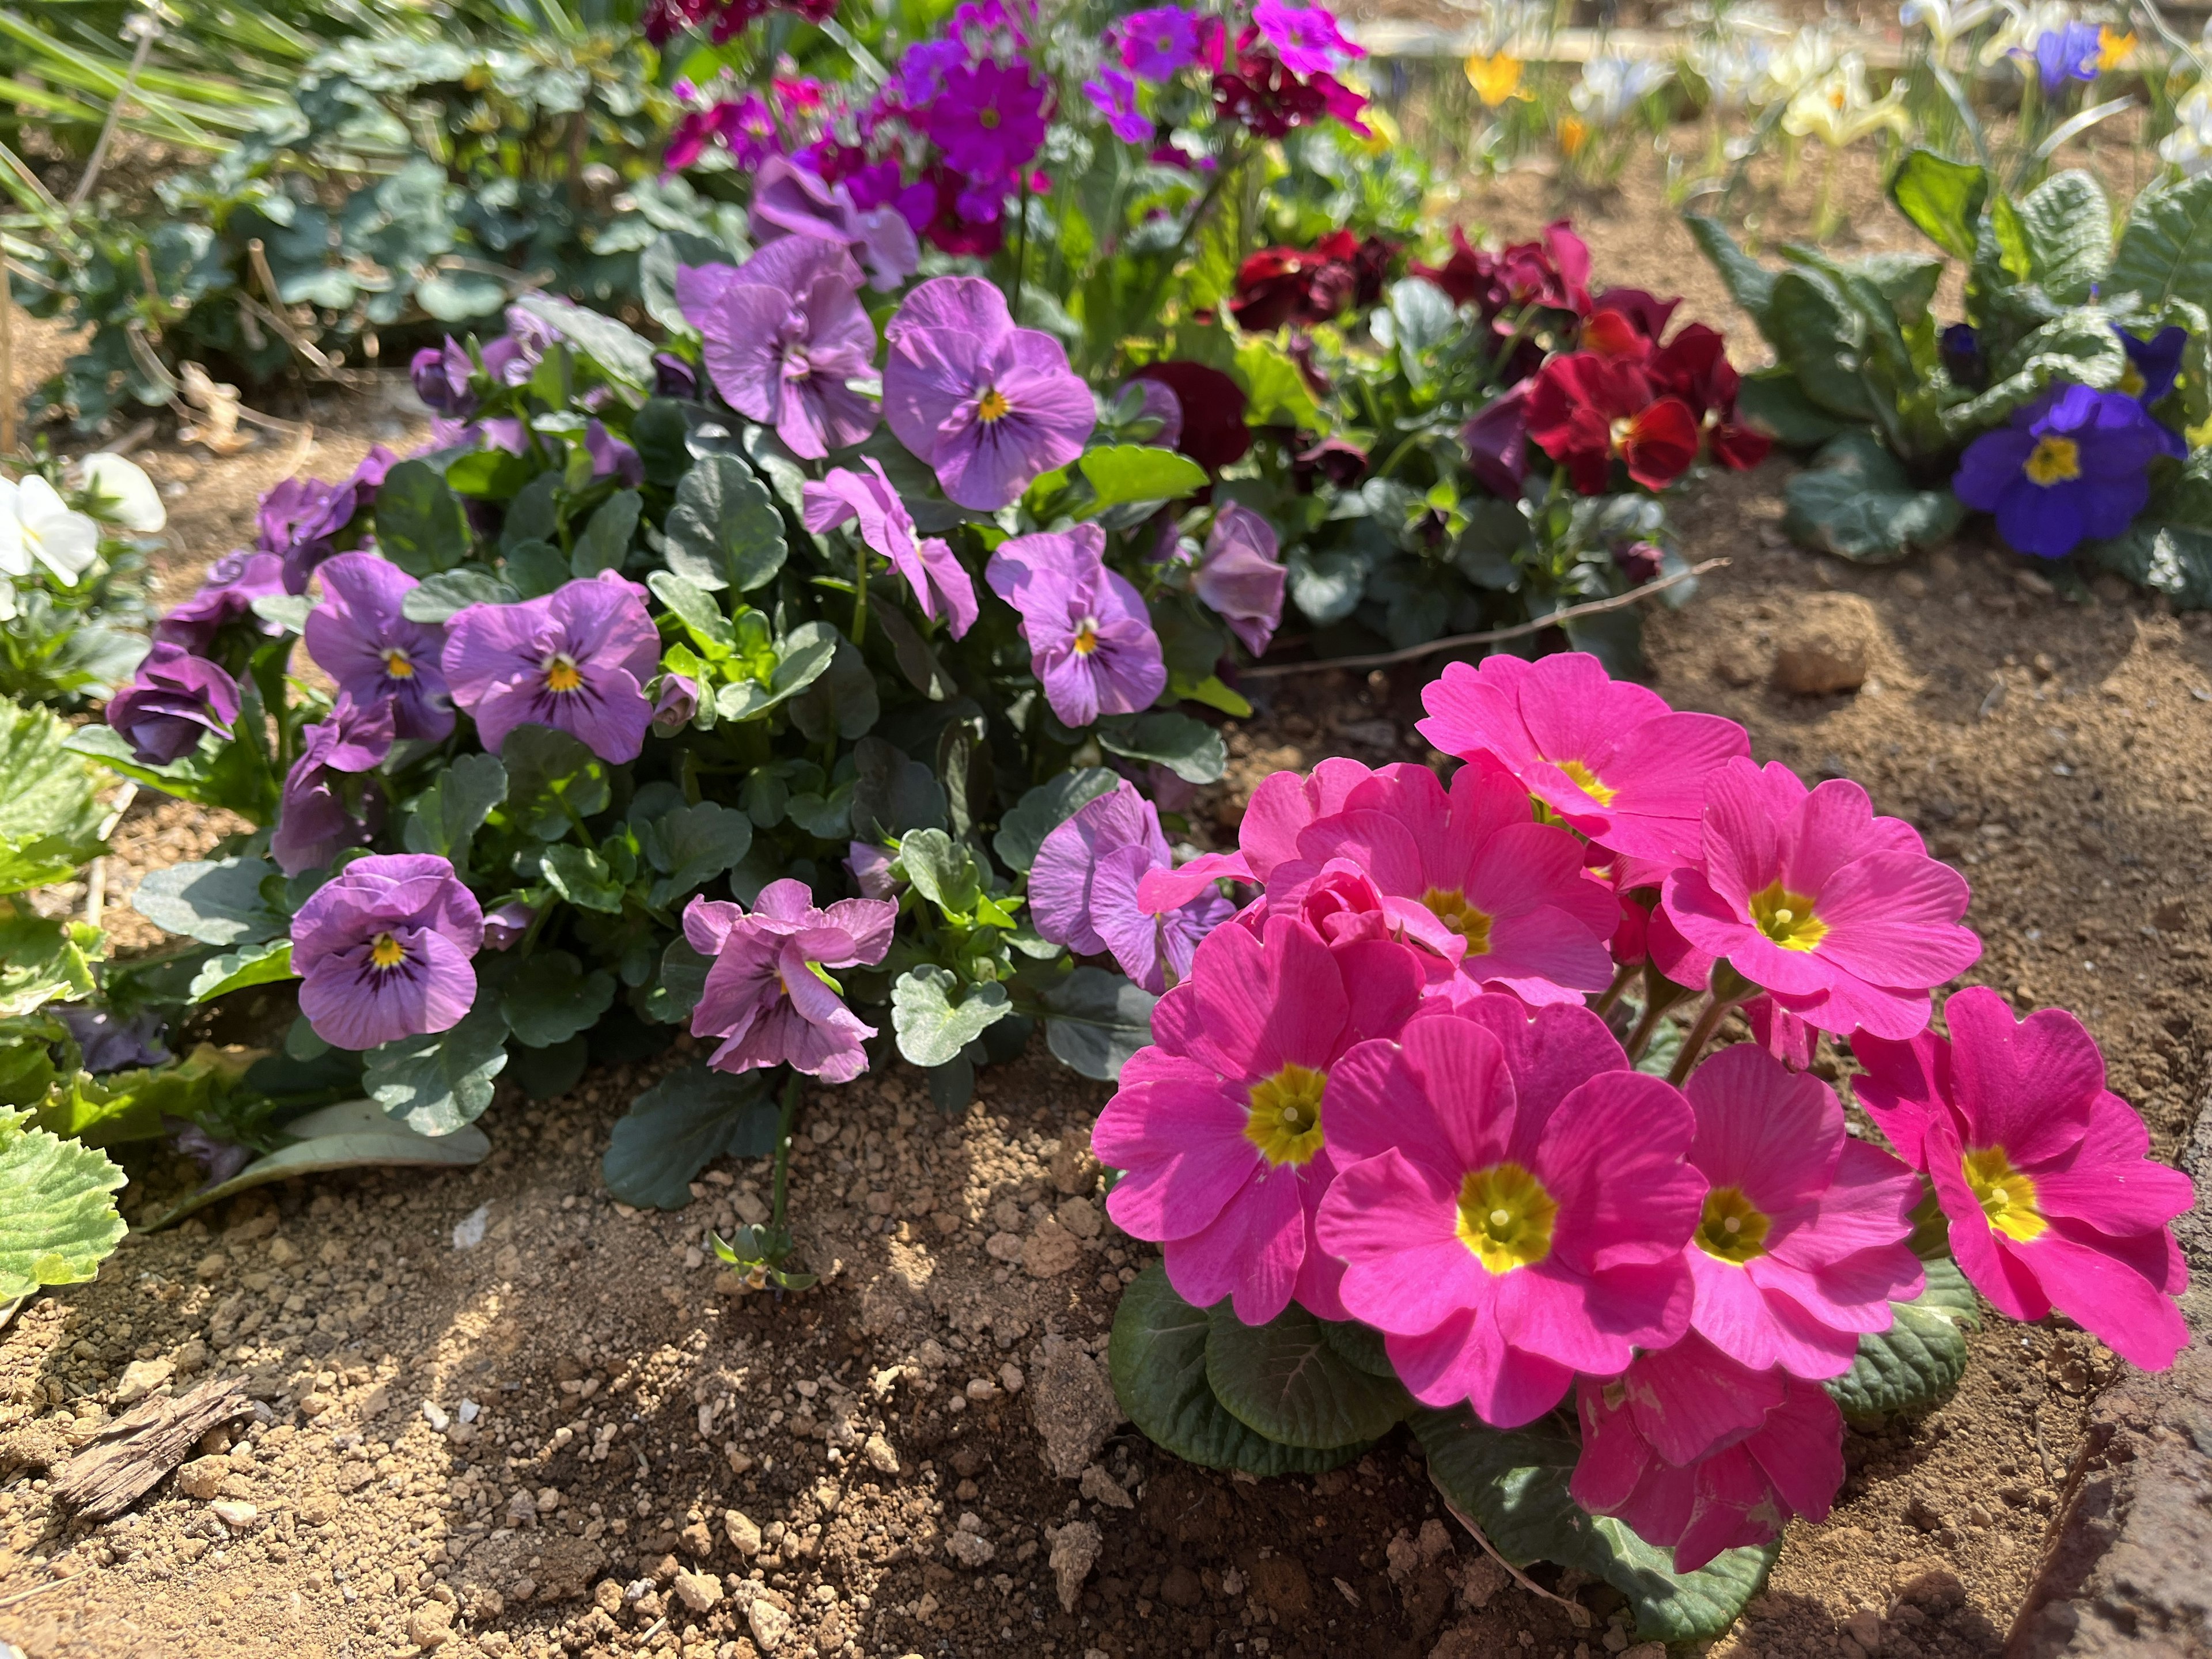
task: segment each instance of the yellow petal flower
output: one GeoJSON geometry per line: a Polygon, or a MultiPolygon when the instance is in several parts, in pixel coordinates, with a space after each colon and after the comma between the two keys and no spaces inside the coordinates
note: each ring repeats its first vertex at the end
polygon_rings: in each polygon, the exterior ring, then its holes
{"type": "Polygon", "coordinates": [[[1513,98],[1526,96],[1520,88],[1523,64],[1507,52],[1502,50],[1492,55],[1470,54],[1464,64],[1467,79],[1480,101],[1487,107],[1497,108],[1513,98]]]}
{"type": "Polygon", "coordinates": [[[2138,42],[2134,32],[2119,33],[2107,26],[2101,26],[2100,31],[2099,68],[2100,71],[2110,71],[2122,65],[2133,52],[2138,42]]]}

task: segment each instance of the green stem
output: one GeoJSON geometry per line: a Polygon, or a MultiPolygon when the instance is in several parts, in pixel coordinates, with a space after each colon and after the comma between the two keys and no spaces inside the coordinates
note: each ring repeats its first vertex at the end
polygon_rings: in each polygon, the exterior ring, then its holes
{"type": "Polygon", "coordinates": [[[789,1165],[795,1121],[803,1097],[803,1079],[794,1071],[787,1079],[781,1097],[773,1179],[770,1228],[779,1233],[782,1231],[786,1213],[789,1165]]]}
{"type": "Polygon", "coordinates": [[[1145,300],[1134,316],[1147,322],[1155,319],[1166,287],[1196,233],[1219,198],[1231,176],[1242,168],[1249,150],[1225,158],[1207,185],[1186,222],[1179,240],[1159,270],[1145,300]]]}
{"type": "Polygon", "coordinates": [[[1602,1018],[1616,1005],[1640,969],[1640,964],[1631,964],[1619,969],[1609,986],[1595,1006],[1594,1011],[1602,1018]]]}
{"type": "Polygon", "coordinates": [[[1018,322],[1020,317],[1026,267],[1028,230],[1028,212],[1031,191],[1025,170],[1019,197],[1020,222],[1018,225],[1016,248],[1016,267],[1011,301],[1011,311],[1018,322]]]}
{"type": "Polygon", "coordinates": [[[1709,1000],[1686,1039],[1681,1050],[1669,1073],[1668,1081],[1678,1088],[1683,1085],[1702,1052],[1729,1013],[1757,989],[1725,962],[1722,962],[1714,970],[1709,1000]]]}
{"type": "Polygon", "coordinates": [[[864,647],[868,608],[868,548],[856,535],[856,572],[854,587],[854,606],[851,637],[855,646],[864,647]]]}

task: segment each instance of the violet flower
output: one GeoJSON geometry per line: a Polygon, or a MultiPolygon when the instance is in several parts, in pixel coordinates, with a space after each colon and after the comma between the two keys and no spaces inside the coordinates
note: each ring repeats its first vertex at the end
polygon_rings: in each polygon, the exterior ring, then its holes
{"type": "Polygon", "coordinates": [[[697,683],[688,676],[672,672],[663,674],[653,706],[649,724],[654,734],[670,738],[687,726],[697,710],[699,701],[697,683]]]}
{"type": "Polygon", "coordinates": [[[914,521],[875,458],[862,459],[872,477],[842,468],[832,469],[821,483],[808,481],[803,488],[803,524],[817,534],[856,518],[863,543],[888,560],[908,585],[925,618],[936,622],[941,606],[954,639],[962,638],[976,619],[979,608],[969,574],[942,538],[918,539],[914,521]]]}
{"type": "Polygon", "coordinates": [[[1194,588],[1200,599],[1226,622],[1235,635],[1255,658],[1264,653],[1281,619],[1288,574],[1279,558],[1279,543],[1272,526],[1261,515],[1232,501],[1218,511],[1194,574],[1194,588]]]}
{"type": "Polygon", "coordinates": [[[462,418],[473,412],[478,404],[471,386],[477,368],[465,347],[447,335],[441,346],[422,348],[413,356],[410,369],[410,380],[418,398],[434,413],[462,418]]]}
{"type": "Polygon", "coordinates": [[[811,237],[844,247],[866,271],[869,287],[881,292],[893,292],[918,268],[921,247],[913,228],[894,206],[862,208],[846,183],[830,184],[818,173],[778,155],[763,162],[756,177],[748,226],[757,247],[783,234],[811,237]]]}
{"type": "Polygon", "coordinates": [[[873,900],[888,900],[896,896],[898,884],[891,871],[895,855],[886,848],[872,842],[853,841],[848,842],[848,854],[843,862],[864,897],[873,900]]]}
{"type": "Polygon", "coordinates": [[[1091,800],[1045,837],[1030,872],[1028,890],[1033,921],[1039,936],[1080,955],[1110,954],[1128,977],[1157,996],[1188,975],[1195,948],[1208,932],[1233,915],[1236,907],[1211,886],[1184,904],[1155,916],[1139,906],[1137,890],[1146,872],[1173,866],[1173,857],[1154,807],[1125,779],[1110,792],[1091,800]]]}
{"type": "Polygon", "coordinates": [[[910,293],[886,330],[890,347],[883,373],[884,414],[903,446],[933,469],[947,497],[961,506],[989,512],[1013,502],[1037,475],[1074,461],[1096,426],[1096,404],[1088,386],[1071,371],[1060,343],[1042,331],[1014,326],[1004,295],[994,283],[981,278],[947,276],[926,282],[910,293]]]}
{"type": "Polygon", "coordinates": [[[1286,3],[1285,0],[1258,0],[1252,13],[1253,21],[1288,70],[1299,76],[1328,74],[1342,61],[1365,56],[1364,51],[1344,35],[1334,16],[1322,6],[1300,7],[1286,3]]]}
{"type": "Polygon", "coordinates": [[[643,483],[642,459],[633,446],[612,435],[601,421],[593,418],[587,421],[583,441],[585,449],[592,462],[592,475],[595,479],[614,476],[623,488],[635,488],[643,483]]]}
{"type": "Polygon", "coordinates": [[[276,824],[270,839],[270,857],[288,877],[329,865],[342,851],[368,843],[381,817],[381,793],[368,793],[362,815],[349,811],[344,797],[345,776],[369,772],[382,763],[393,746],[396,701],[390,699],[360,704],[343,693],[325,720],[302,731],[301,753],[287,773],[276,824]]]}
{"type": "Polygon", "coordinates": [[[1198,63],[1210,46],[1218,59],[1218,24],[1176,5],[1164,5],[1135,12],[1123,17],[1115,27],[1121,64],[1138,78],[1162,82],[1198,63]]]}
{"type": "Polygon", "coordinates": [[[172,1057],[161,1041],[166,1025],[160,1015],[147,1011],[126,1019],[105,1008],[88,1004],[69,1004],[52,1010],[80,1049],[82,1068],[88,1073],[100,1074],[161,1064],[172,1057]]]}
{"type": "Polygon", "coordinates": [[[1094,78],[1083,83],[1081,90],[1103,118],[1109,131],[1124,143],[1133,144],[1146,143],[1154,136],[1154,121],[1139,107],[1135,82],[1129,75],[1103,67],[1094,78]]]}
{"type": "Polygon", "coordinates": [[[520,901],[509,901],[484,914],[484,948],[499,951],[507,951],[526,934],[538,913],[533,907],[520,901]]]}
{"type": "Polygon", "coordinates": [[[408,620],[401,609],[406,595],[419,585],[416,579],[375,554],[354,552],[336,556],[320,568],[325,598],[307,617],[302,637],[309,655],[337,684],[342,694],[363,705],[391,702],[397,737],[441,741],[454,727],[452,702],[440,663],[447,635],[443,627],[408,620]]]}
{"type": "Polygon", "coordinates": [[[301,976],[299,1006],[317,1036],[335,1047],[360,1052],[404,1037],[449,1030],[471,1012],[478,988],[471,959],[483,943],[484,926],[480,906],[444,858],[430,854],[387,854],[361,857],[311,896],[292,920],[293,966],[301,976]]]}
{"type": "Polygon", "coordinates": [[[688,401],[696,398],[698,388],[698,375],[690,364],[668,352],[656,352],[653,357],[656,395],[688,401]]]}
{"type": "Polygon", "coordinates": [[[714,386],[732,409],[755,421],[771,423],[793,453],[811,459],[862,441],[877,425],[877,410],[847,383],[872,374],[876,341],[874,326],[858,299],[860,271],[842,246],[812,237],[793,235],[769,244],[739,268],[710,267],[681,271],[676,292],[685,315],[704,337],[704,362],[714,386]]]}
{"type": "Polygon", "coordinates": [[[1530,382],[1524,380],[1515,385],[1479,410],[1462,430],[1462,441],[1468,453],[1470,469],[1492,493],[1508,501],[1518,501],[1527,473],[1528,406],[1530,382]]]}
{"type": "Polygon", "coordinates": [[[315,479],[287,479],[263,496],[258,510],[258,549],[281,556],[287,592],[304,595],[312,571],[337,550],[337,543],[364,506],[371,504],[386,476],[400,458],[380,444],[373,447],[345,483],[335,484],[315,479]]]}
{"type": "Polygon", "coordinates": [[[765,886],[750,914],[736,903],[694,897],[683,914],[685,937],[694,950],[714,959],[690,1027],[694,1035],[721,1040],[708,1063],[726,1072],[738,1073],[782,1064],[833,1082],[849,1082],[867,1068],[862,1041],[877,1034],[852,1013],[819,969],[878,963],[890,947],[898,907],[890,902],[861,898],[813,908],[806,884],[785,878],[765,886]]]}
{"type": "Polygon", "coordinates": [[[513,605],[472,605],[449,620],[441,665],[454,701],[474,719],[483,749],[495,753],[515,726],[538,724],[571,732],[602,759],[617,764],[635,759],[653,712],[642,688],[659,665],[659,637],[643,603],[644,590],[609,570],[591,578],[570,581],[552,594],[513,605]]]}
{"type": "Polygon", "coordinates": [[[1101,715],[1133,713],[1149,707],[1166,688],[1168,678],[1161,647],[1139,594],[1130,582],[1103,565],[1104,532],[1095,524],[1084,524],[1065,532],[1042,532],[1008,539],[993,554],[986,571],[987,581],[1022,617],[1021,630],[1032,652],[1032,665],[1054,714],[1070,728],[1086,727],[1101,715]]]}
{"type": "Polygon", "coordinates": [[[241,703],[237,683],[218,665],[191,655],[176,643],[154,642],[130,682],[115,694],[106,706],[106,721],[131,742],[137,761],[144,765],[166,765],[196,750],[204,732],[229,741],[241,703]]]}
{"type": "Polygon", "coordinates": [[[1036,155],[1046,134],[1049,86],[1027,61],[986,61],[954,68],[945,76],[944,91],[921,118],[928,136],[955,169],[978,179],[1004,183],[1015,181],[1036,155]]]}
{"type": "Polygon", "coordinates": [[[283,632],[282,625],[258,617],[252,609],[256,599],[285,593],[283,559],[271,553],[235,550],[214,562],[199,589],[154,623],[152,638],[174,644],[198,656],[212,652],[223,629],[242,622],[263,636],[273,637],[283,632]]]}

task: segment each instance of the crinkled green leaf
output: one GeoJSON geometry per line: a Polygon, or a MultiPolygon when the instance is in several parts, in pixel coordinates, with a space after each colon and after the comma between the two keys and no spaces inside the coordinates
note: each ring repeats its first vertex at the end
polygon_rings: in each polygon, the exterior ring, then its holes
{"type": "Polygon", "coordinates": [[[1294,1302],[1267,1326],[1245,1326],[1226,1300],[1211,1310],[1206,1358],[1206,1379],[1217,1400],[1239,1421],[1271,1440],[1319,1450],[1376,1440],[1414,1409],[1414,1401],[1394,1376],[1382,1376],[1346,1360],[1327,1338],[1324,1322],[1294,1302]]]}
{"type": "Polygon", "coordinates": [[[49,1002],[88,995],[94,989],[88,950],[97,950],[98,932],[77,924],[16,912],[6,902],[0,902],[0,1018],[31,1015],[49,1002]]]}
{"type": "Polygon", "coordinates": [[[70,730],[46,709],[0,700],[0,894],[14,893],[64,880],[101,850],[99,830],[105,812],[94,799],[95,773],[84,759],[65,748],[70,730]]]}
{"type": "Polygon", "coordinates": [[[24,1127],[21,1114],[0,1112],[0,1306],[47,1285],[88,1281],[127,1231],[112,1196],[127,1178],[104,1154],[45,1131],[24,1127]]]}
{"type": "Polygon", "coordinates": [[[2154,316],[2163,317],[2168,306],[2177,299],[2190,299],[2202,305],[2212,293],[2212,173],[2145,189],[2136,197],[2121,234],[2105,290],[2113,295],[2133,292],[2154,316]]]}
{"type": "Polygon", "coordinates": [[[1881,563],[1902,558],[1914,550],[1937,547],[1956,532],[1965,509],[1948,489],[1915,489],[1903,468],[1869,433],[1852,429],[1825,445],[1811,467],[1788,481],[1784,528],[1799,544],[1863,562],[1881,563]]]}
{"type": "Polygon", "coordinates": [[[734,1076],[696,1065],[672,1074],[636,1097],[630,1109],[614,1126],[601,1168],[608,1189],[618,1200],[641,1207],[679,1209],[690,1200],[690,1182],[717,1158],[765,1156],[774,1152],[780,1115],[757,1073],[734,1076]]]}
{"type": "Polygon", "coordinates": [[[931,1067],[947,1064],[988,1027],[1013,1012],[1005,986],[995,983],[969,987],[960,1001],[952,1000],[962,988],[959,980],[949,969],[936,964],[925,964],[908,971],[894,983],[891,994],[894,1026],[901,1054],[916,1066],[931,1067]]]}
{"type": "Polygon", "coordinates": [[[2110,203],[2101,185],[2086,171],[2071,170],[2054,174],[2018,203],[2019,218],[2029,260],[2031,276],[2057,305],[2077,306],[2086,303],[2106,277],[2112,259],[2113,221],[2110,203]]]}
{"type": "Polygon", "coordinates": [[[2123,536],[2087,544],[2085,550],[2096,563],[2153,591],[2166,593],[2178,609],[2212,608],[2212,449],[2197,449],[2184,467],[2175,469],[2154,487],[2151,501],[2123,536]]]}
{"type": "Polygon", "coordinates": [[[1719,221],[1705,216],[1691,215],[1685,219],[1692,236],[1718,272],[1734,302],[1753,319],[1771,343],[1779,344],[1767,329],[1769,308],[1772,301],[1775,274],[1743,251],[1719,221]]]}
{"type": "Polygon", "coordinates": [[[1949,1256],[1926,1261],[1927,1286],[1912,1302],[1891,1304],[1893,1322],[1890,1330],[1863,1334],[1850,1371],[1824,1384],[1848,1419],[1864,1423],[1895,1413],[1925,1412],[1951,1397],[1964,1373],[1968,1354],[1960,1327],[1979,1325],[1978,1303],[1973,1291],[1949,1256]]]}

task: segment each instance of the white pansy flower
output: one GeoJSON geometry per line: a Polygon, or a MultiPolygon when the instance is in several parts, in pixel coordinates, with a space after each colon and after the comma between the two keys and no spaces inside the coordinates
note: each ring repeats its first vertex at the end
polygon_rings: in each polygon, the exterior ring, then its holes
{"type": "Polygon", "coordinates": [[[1967,0],[1955,7],[1948,0],[1905,0],[1899,10],[1900,21],[1905,28],[1925,27],[1939,54],[1948,52],[1953,43],[1996,14],[1996,0],[1967,0]]]}
{"type": "Polygon", "coordinates": [[[2179,167],[2186,176],[2194,177],[2212,170],[2212,88],[2201,84],[2184,97],[2176,106],[2177,127],[2160,144],[2160,155],[2167,162],[2179,167]]]}
{"type": "Polygon", "coordinates": [[[97,497],[102,516],[124,529],[142,535],[161,532],[167,524],[166,510],[156,487],[143,471],[123,456],[102,452],[86,456],[80,465],[82,486],[87,495],[97,497]]]}
{"type": "Polygon", "coordinates": [[[0,478],[0,573],[19,577],[32,574],[33,560],[45,565],[64,581],[73,583],[98,557],[99,528],[89,516],[67,508],[58,492],[44,478],[33,474],[18,482],[0,478]]]}
{"type": "Polygon", "coordinates": [[[1673,79],[1672,67],[1654,60],[1610,55],[1594,58],[1584,65],[1581,78],[1570,94],[1573,107],[1595,127],[1610,128],[1617,125],[1640,100],[1673,79]]]}
{"type": "Polygon", "coordinates": [[[1911,131],[1910,117],[1903,107],[1904,82],[1900,80],[1882,100],[1874,100],[1867,82],[1865,60],[1857,53],[1850,53],[1824,78],[1803,88],[1791,101],[1782,119],[1784,130],[1796,137],[1816,138],[1830,149],[1841,149],[1887,126],[1904,136],[1911,131]]]}

